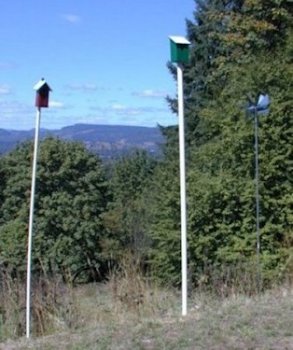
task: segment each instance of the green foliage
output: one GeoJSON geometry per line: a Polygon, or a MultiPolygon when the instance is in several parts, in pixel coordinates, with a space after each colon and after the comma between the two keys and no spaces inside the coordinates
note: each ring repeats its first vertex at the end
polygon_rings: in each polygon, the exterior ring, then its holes
{"type": "MultiPolygon", "coordinates": [[[[103,238],[104,230],[100,216],[105,209],[107,201],[107,189],[101,163],[97,157],[87,152],[83,146],[77,143],[65,142],[57,139],[49,138],[41,143],[39,153],[35,205],[35,218],[33,232],[33,270],[48,272],[58,271],[64,274],[68,273],[74,275],[81,267],[90,267],[97,274],[103,262],[101,258],[101,242],[103,238]]],[[[23,270],[26,262],[26,241],[29,203],[32,150],[32,145],[28,143],[21,146],[3,158],[5,183],[4,200],[1,206],[0,247],[0,263],[12,269],[23,270]]]]}
{"type": "MultiPolygon", "coordinates": [[[[231,1],[197,0],[193,21],[187,21],[187,35],[191,43],[190,63],[184,68],[185,125],[187,173],[189,265],[193,284],[211,283],[217,274],[221,276],[227,271],[239,279],[239,268],[247,266],[246,276],[250,276],[256,261],[254,130],[252,117],[246,111],[248,100],[255,100],[260,93],[268,93],[272,101],[269,115],[260,117],[259,130],[261,269],[265,284],[284,278],[293,270],[292,161],[293,120],[292,115],[293,50],[292,11],[290,0],[239,0],[231,1]]],[[[162,160],[156,161],[144,151],[137,151],[116,161],[110,169],[108,188],[101,162],[79,144],[47,139],[41,144],[38,169],[34,239],[34,268],[39,270],[77,273],[85,267],[92,269],[96,277],[109,262],[119,262],[129,251],[143,263],[148,259],[154,275],[169,284],[179,285],[181,260],[180,243],[180,218],[178,128],[171,126],[160,130],[166,138],[162,160]]],[[[27,226],[31,176],[32,145],[28,142],[0,160],[0,263],[13,270],[22,271],[25,263],[27,226]]],[[[168,101],[172,112],[177,113],[177,99],[169,97],[168,101]]],[[[176,80],[176,67],[169,62],[168,68],[176,80]]]]}
{"type": "MultiPolygon", "coordinates": [[[[256,99],[259,93],[268,93],[272,101],[269,116],[261,116],[259,131],[260,153],[261,249],[262,274],[266,282],[283,278],[292,268],[292,145],[293,135],[292,114],[293,110],[292,91],[293,74],[292,63],[292,10],[288,1],[197,1],[194,22],[187,21],[187,35],[191,43],[191,61],[184,69],[185,119],[185,128],[187,155],[188,232],[190,269],[194,272],[191,278],[197,284],[206,271],[228,265],[235,266],[254,260],[256,248],[255,227],[254,160],[254,138],[252,118],[244,113],[249,99],[256,99]]],[[[179,212],[178,160],[174,157],[178,154],[178,141],[174,134],[175,129],[165,129],[167,140],[166,160],[157,179],[156,210],[152,227],[154,273],[165,280],[180,281],[180,218],[173,212],[179,212]]],[[[169,98],[171,109],[176,112],[176,99],[169,98]]],[[[175,76],[175,66],[169,65],[171,73],[175,76]]]]}
{"type": "Polygon", "coordinates": [[[147,229],[149,222],[149,197],[148,188],[151,182],[154,169],[156,165],[156,161],[144,151],[137,150],[132,153],[119,159],[113,166],[110,187],[112,195],[112,200],[108,205],[108,211],[103,215],[104,223],[108,230],[108,234],[107,246],[105,250],[109,255],[116,259],[121,258],[126,251],[130,250],[134,254],[143,257],[146,255],[146,249],[149,244],[147,229]]]}
{"type": "Polygon", "coordinates": [[[150,261],[154,276],[158,276],[165,283],[172,285],[178,285],[180,282],[179,274],[180,268],[180,218],[179,173],[178,162],[172,161],[164,161],[158,166],[154,175],[153,184],[151,190],[153,194],[153,203],[150,209],[152,213],[152,220],[150,223],[150,233],[152,240],[152,245],[150,251],[150,261]]]}

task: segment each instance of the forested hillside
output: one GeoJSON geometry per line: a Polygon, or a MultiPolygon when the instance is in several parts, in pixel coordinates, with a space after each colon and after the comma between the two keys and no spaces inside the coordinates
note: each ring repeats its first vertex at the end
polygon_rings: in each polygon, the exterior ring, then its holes
{"type": "MultiPolygon", "coordinates": [[[[197,0],[194,6],[194,17],[187,21],[187,38],[191,41],[190,63],[184,67],[186,135],[188,218],[188,243],[190,279],[194,287],[224,278],[230,283],[246,271],[254,279],[256,267],[254,156],[254,140],[253,121],[246,113],[247,101],[255,100],[260,93],[269,94],[271,101],[269,114],[261,117],[259,126],[261,231],[260,240],[260,257],[263,287],[286,279],[293,271],[292,189],[293,111],[292,89],[293,77],[293,57],[292,2],[283,0],[257,0],[227,1],[197,0]]],[[[162,147],[163,159],[155,159],[143,150],[136,151],[112,164],[106,164],[80,144],[50,137],[41,142],[38,164],[33,251],[33,271],[35,275],[62,275],[65,280],[103,280],[109,271],[129,255],[140,261],[144,272],[163,282],[177,286],[180,282],[180,212],[178,134],[177,127],[160,128],[167,142],[162,147]]],[[[28,215],[33,147],[28,141],[0,159],[0,267],[14,276],[25,277],[28,215]]],[[[177,114],[177,97],[170,96],[168,101],[173,112],[177,114]]],[[[176,84],[176,67],[169,62],[168,66],[176,84]]]]}
{"type": "MultiPolygon", "coordinates": [[[[160,144],[164,141],[158,127],[121,126],[123,125],[103,125],[81,124],[74,124],[76,125],[67,126],[60,129],[53,130],[45,129],[40,129],[40,136],[42,139],[49,136],[57,137],[61,139],[83,142],[87,149],[99,155],[103,160],[107,159],[109,160],[127,153],[134,148],[144,149],[153,154],[158,156],[160,144]]],[[[0,154],[4,154],[14,149],[20,143],[34,138],[34,130],[8,130],[0,129],[0,154]]]]}

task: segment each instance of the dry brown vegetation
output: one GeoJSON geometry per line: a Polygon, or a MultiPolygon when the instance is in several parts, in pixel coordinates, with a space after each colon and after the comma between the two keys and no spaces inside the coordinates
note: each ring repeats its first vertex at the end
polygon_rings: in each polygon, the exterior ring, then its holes
{"type": "Polygon", "coordinates": [[[288,350],[293,349],[293,291],[291,287],[277,287],[260,295],[248,296],[232,291],[229,296],[222,297],[217,293],[195,291],[189,298],[189,308],[187,317],[181,318],[180,292],[176,290],[158,288],[140,275],[138,267],[134,264],[113,274],[107,283],[78,286],[66,286],[58,280],[41,280],[34,285],[33,306],[33,335],[29,341],[24,336],[24,288],[15,280],[2,278],[0,333],[1,340],[0,349],[6,350],[21,349],[128,349],[154,350],[159,349],[265,349],[288,350]]]}

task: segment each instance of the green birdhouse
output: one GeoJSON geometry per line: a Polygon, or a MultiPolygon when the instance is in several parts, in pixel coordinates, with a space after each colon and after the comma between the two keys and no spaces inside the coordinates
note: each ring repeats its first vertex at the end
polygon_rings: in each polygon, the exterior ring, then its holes
{"type": "Polygon", "coordinates": [[[171,62],[176,63],[188,63],[189,61],[189,47],[190,43],[186,38],[179,36],[170,36],[169,39],[170,39],[171,55],[171,62]]]}

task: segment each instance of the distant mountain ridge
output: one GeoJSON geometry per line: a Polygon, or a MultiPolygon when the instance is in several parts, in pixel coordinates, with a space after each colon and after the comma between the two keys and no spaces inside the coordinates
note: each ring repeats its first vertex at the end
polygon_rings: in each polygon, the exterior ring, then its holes
{"type": "MultiPolygon", "coordinates": [[[[128,152],[132,149],[137,148],[144,149],[151,153],[157,154],[164,139],[158,127],[129,126],[115,125],[76,124],[71,126],[67,126],[57,130],[40,129],[40,138],[51,136],[60,138],[65,140],[82,141],[89,150],[100,155],[102,159],[118,156],[128,152]]],[[[14,130],[0,129],[0,154],[6,153],[12,150],[17,144],[34,138],[34,129],[30,130],[14,130]]]]}

